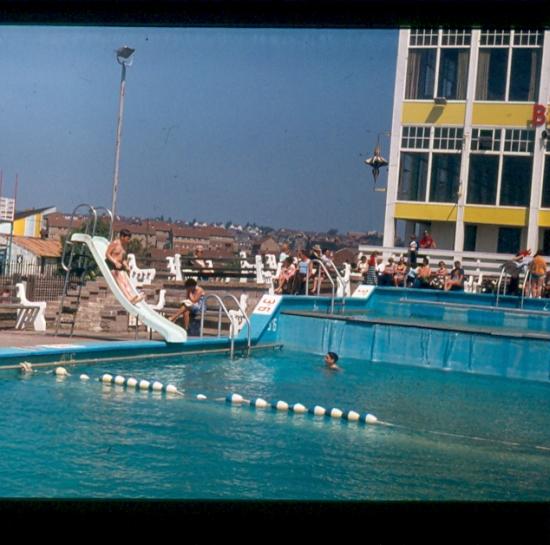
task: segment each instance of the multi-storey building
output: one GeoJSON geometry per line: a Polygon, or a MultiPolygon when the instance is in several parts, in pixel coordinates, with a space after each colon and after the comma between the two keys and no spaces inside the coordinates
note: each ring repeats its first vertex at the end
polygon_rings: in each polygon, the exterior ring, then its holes
{"type": "Polygon", "coordinates": [[[522,248],[541,249],[550,256],[550,107],[550,31],[518,30],[489,30],[407,29],[400,31],[396,75],[384,234],[384,246],[394,246],[397,232],[421,234],[424,229],[429,230],[440,248],[458,251],[475,251],[513,253],[522,248]]]}

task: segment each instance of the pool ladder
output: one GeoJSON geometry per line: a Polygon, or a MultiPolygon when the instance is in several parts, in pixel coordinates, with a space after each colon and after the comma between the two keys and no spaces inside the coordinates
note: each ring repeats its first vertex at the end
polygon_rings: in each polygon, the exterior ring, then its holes
{"type": "MultiPolygon", "coordinates": [[[[499,307],[499,300],[502,288],[502,295],[505,296],[506,294],[506,288],[509,279],[512,275],[509,264],[505,263],[502,267],[497,284],[497,288],[496,301],[495,306],[499,307]]],[[[520,308],[523,308],[527,287],[529,283],[530,279],[530,270],[526,268],[525,272],[522,286],[520,302],[520,308]]],[[[517,275],[521,274],[521,269],[525,269],[526,265],[522,265],[517,275]]]]}
{"type": "MultiPolygon", "coordinates": [[[[334,314],[336,304],[340,307],[340,312],[343,313],[345,308],[345,282],[337,268],[332,261],[323,262],[323,260],[315,259],[311,262],[318,265],[317,274],[317,296],[320,296],[321,282],[321,271],[324,272],[331,285],[331,297],[329,310],[330,314],[334,314]],[[335,273],[336,282],[329,272],[327,265],[333,269],[335,273]],[[336,297],[341,297],[341,301],[336,301],[336,297]]],[[[306,278],[306,295],[309,295],[309,278],[306,278]]]]}
{"type": "Polygon", "coordinates": [[[230,358],[234,359],[235,343],[235,339],[238,334],[239,330],[237,322],[237,313],[244,321],[247,328],[247,341],[246,356],[249,356],[251,348],[251,324],[245,310],[234,295],[227,293],[219,295],[215,294],[207,294],[204,298],[204,303],[202,306],[200,322],[200,337],[203,338],[204,334],[204,320],[207,313],[212,314],[217,312],[218,318],[218,322],[217,327],[218,333],[217,337],[221,337],[222,323],[223,313],[229,319],[230,327],[229,331],[230,349],[230,358]],[[235,303],[238,309],[236,313],[229,310],[223,301],[229,300],[235,303]],[[217,309],[207,310],[207,301],[214,300],[217,304],[217,309]]]}
{"type": "Polygon", "coordinates": [[[82,203],[75,207],[71,215],[61,259],[61,266],[66,274],[62,294],[56,319],[55,333],[57,337],[62,324],[70,326],[69,337],[73,336],[76,319],[80,303],[82,289],[86,282],[86,275],[95,265],[93,258],[82,245],[75,245],[71,240],[71,236],[77,230],[73,225],[78,217],[78,211],[82,208],[87,210],[86,219],[78,227],[84,226],[84,233],[94,237],[96,232],[98,217],[98,210],[103,210],[110,218],[110,231],[112,235],[113,217],[111,211],[103,207],[94,207],[86,203],[82,203]],[[71,305],[65,305],[67,297],[71,298],[71,305]],[[62,320],[63,315],[70,317],[68,319],[62,320]]]}

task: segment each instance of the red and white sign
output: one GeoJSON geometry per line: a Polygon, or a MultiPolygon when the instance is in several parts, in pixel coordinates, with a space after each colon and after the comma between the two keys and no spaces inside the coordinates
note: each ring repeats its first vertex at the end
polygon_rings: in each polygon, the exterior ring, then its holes
{"type": "Polygon", "coordinates": [[[375,286],[371,285],[367,285],[361,284],[356,289],[352,295],[353,298],[357,298],[366,299],[371,295],[374,290],[375,286]]]}
{"type": "Polygon", "coordinates": [[[282,295],[263,295],[261,299],[258,303],[253,312],[253,314],[271,315],[274,311],[281,299],[282,295]]]}
{"type": "Polygon", "coordinates": [[[543,126],[548,122],[547,117],[547,111],[545,106],[541,104],[534,104],[532,114],[532,126],[534,127],[543,126]]]}

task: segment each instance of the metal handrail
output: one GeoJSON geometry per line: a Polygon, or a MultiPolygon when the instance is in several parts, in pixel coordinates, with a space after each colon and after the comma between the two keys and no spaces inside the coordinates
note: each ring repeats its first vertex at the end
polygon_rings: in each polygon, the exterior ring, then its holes
{"type": "MultiPolygon", "coordinates": [[[[497,306],[498,308],[501,289],[501,285],[503,290],[502,295],[505,296],[506,294],[506,288],[508,276],[513,276],[506,269],[506,264],[504,264],[501,269],[501,270],[497,284],[497,288],[496,301],[495,306],[497,306]]],[[[518,278],[521,273],[523,268],[524,272],[525,270],[521,293],[520,302],[520,308],[523,308],[524,301],[527,287],[530,277],[530,271],[524,263],[518,267],[518,278]]]]}
{"type": "MultiPolygon", "coordinates": [[[[66,237],[61,258],[61,265],[65,272],[69,272],[71,267],[73,254],[72,249],[70,255],[68,264],[65,263],[65,257],[67,252],[67,248],[70,247],[72,248],[73,244],[70,239],[72,232],[72,228],[75,217],[78,209],[82,207],[87,207],[88,211],[88,216],[93,215],[93,227],[92,234],[95,233],[95,229],[97,222],[97,213],[95,208],[89,204],[85,203],[81,203],[74,208],[71,217],[67,231],[67,237],[66,237]]],[[[89,235],[89,219],[87,220],[85,233],[89,235]]]]}
{"type": "MultiPolygon", "coordinates": [[[[109,240],[112,241],[114,224],[114,216],[111,210],[105,207],[101,206],[95,208],[96,212],[101,210],[106,212],[106,215],[108,215],[110,219],[109,225],[110,224],[109,232],[110,236],[109,235],[109,240]]],[[[94,223],[94,227],[93,231],[94,235],[96,230],[97,217],[96,215],[96,223],[94,223]]]]}
{"type": "MultiPolygon", "coordinates": [[[[504,266],[501,270],[497,284],[496,303],[494,305],[498,307],[499,304],[500,290],[503,278],[508,274],[506,273],[505,272],[504,266]]],[[[504,286],[504,290],[503,295],[507,294],[506,293],[506,279],[505,279],[504,286]]]]}
{"type": "MultiPolygon", "coordinates": [[[[69,224],[61,258],[61,266],[65,273],[65,279],[63,289],[63,293],[60,299],[58,315],[56,320],[55,335],[58,335],[61,322],[61,316],[66,295],[69,283],[70,274],[72,269],[74,256],[74,244],[71,239],[73,232],[73,223],[79,209],[85,207],[88,211],[88,218],[85,224],[85,233],[93,237],[96,231],[98,217],[97,210],[105,210],[111,218],[111,229],[113,222],[113,215],[111,211],[104,207],[95,207],[87,203],[82,203],[74,207],[69,224]],[[65,261],[68,249],[71,248],[67,264],[65,261]]],[[[81,269],[78,300],[80,300],[80,291],[82,286],[81,282],[87,267],[87,260],[81,261],[86,256],[81,254],[78,258],[78,264],[81,269]]],[[[71,326],[71,337],[74,329],[74,319],[71,326]]]]}
{"type": "MultiPolygon", "coordinates": [[[[330,312],[332,314],[334,313],[335,291],[336,289],[334,281],[328,271],[324,263],[321,260],[315,259],[312,262],[320,265],[318,272],[318,279],[319,281],[317,287],[317,295],[320,296],[320,287],[321,283],[320,282],[321,266],[324,271],[327,277],[330,281],[332,288],[330,312]]],[[[309,277],[306,276],[306,294],[309,294],[309,277]]]]}
{"type": "MultiPolygon", "coordinates": [[[[250,353],[251,345],[251,324],[249,319],[246,313],[246,309],[243,309],[240,303],[234,295],[229,293],[222,294],[222,301],[227,298],[228,298],[235,302],[245,321],[247,326],[247,357],[250,353]]],[[[230,338],[234,338],[231,333],[235,334],[235,329],[233,321],[229,315],[229,318],[231,321],[233,332],[230,331],[230,338]]]]}
{"type": "Polygon", "coordinates": [[[522,289],[521,299],[520,306],[523,310],[523,306],[525,297],[526,288],[530,280],[531,272],[528,267],[527,268],[524,279],[522,289]]]}
{"type": "MultiPolygon", "coordinates": [[[[218,337],[221,337],[221,325],[222,309],[232,324],[232,321],[228,311],[222,299],[216,294],[209,294],[204,296],[201,312],[200,337],[203,338],[204,324],[204,317],[206,312],[207,302],[209,299],[213,299],[217,301],[219,305],[218,320],[218,337]]],[[[233,358],[234,356],[234,337],[230,336],[230,357],[233,358]]]]}
{"type": "Polygon", "coordinates": [[[332,260],[327,260],[329,261],[325,262],[332,266],[336,274],[336,276],[340,286],[341,286],[342,290],[343,297],[345,297],[345,293],[346,287],[344,280],[342,276],[338,270],[336,266],[332,260]]]}

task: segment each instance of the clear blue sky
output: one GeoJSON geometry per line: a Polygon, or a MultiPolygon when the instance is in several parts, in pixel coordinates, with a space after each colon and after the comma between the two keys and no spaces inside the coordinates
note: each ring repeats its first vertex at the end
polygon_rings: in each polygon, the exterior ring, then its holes
{"type": "MultiPolygon", "coordinates": [[[[372,154],[378,133],[390,130],[398,30],[184,28],[20,27],[0,26],[0,113],[2,121],[0,140],[0,168],[3,172],[3,196],[13,196],[15,173],[19,173],[18,209],[53,205],[67,212],[82,201],[110,207],[120,71],[114,51],[124,44],[136,49],[134,61],[128,72],[121,154],[118,212],[124,215],[157,216],[208,221],[228,221],[312,230],[382,230],[385,193],[374,192],[370,169],[362,161],[372,154]]],[[[385,157],[389,155],[389,138],[381,137],[385,157]]],[[[388,170],[384,168],[377,184],[385,185],[388,170]]]]}

